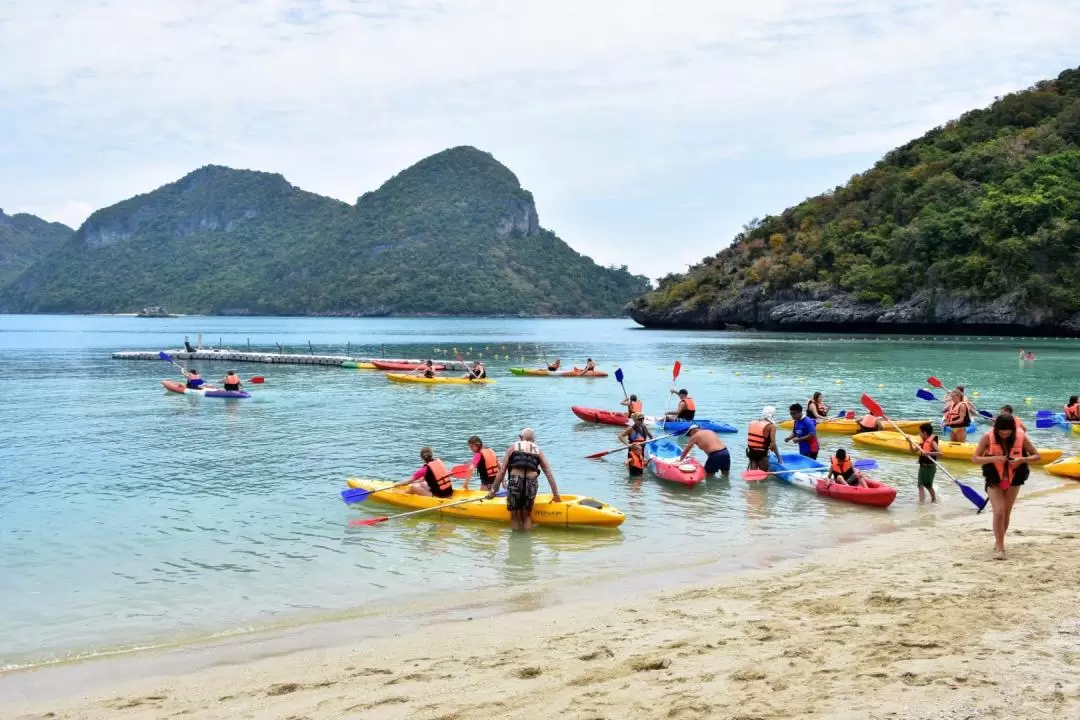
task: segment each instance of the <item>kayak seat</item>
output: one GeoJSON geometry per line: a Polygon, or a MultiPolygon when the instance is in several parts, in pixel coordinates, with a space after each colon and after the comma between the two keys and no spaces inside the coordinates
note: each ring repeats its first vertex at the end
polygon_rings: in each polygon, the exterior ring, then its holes
{"type": "Polygon", "coordinates": [[[586,498],[578,501],[579,506],[580,505],[597,509],[601,509],[605,507],[603,503],[591,498],[586,498]]]}

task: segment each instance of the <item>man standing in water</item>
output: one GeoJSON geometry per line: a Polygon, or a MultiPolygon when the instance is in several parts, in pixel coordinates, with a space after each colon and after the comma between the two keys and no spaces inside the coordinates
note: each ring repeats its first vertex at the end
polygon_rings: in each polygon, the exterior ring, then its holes
{"type": "Polygon", "coordinates": [[[524,428],[519,435],[519,440],[508,447],[488,499],[494,498],[498,491],[505,476],[507,483],[507,495],[506,504],[511,516],[511,530],[530,530],[533,526],[532,511],[538,489],[538,480],[541,470],[545,475],[552,492],[552,503],[561,502],[556,482],[547,460],[543,453],[535,443],[535,431],[530,428],[524,428]]]}
{"type": "Polygon", "coordinates": [[[792,434],[785,438],[785,442],[798,441],[800,455],[816,460],[819,448],[816,433],[816,425],[813,420],[803,415],[803,407],[797,403],[790,406],[789,411],[794,423],[792,434]]]}
{"type": "Polygon", "coordinates": [[[729,450],[716,433],[710,430],[701,429],[696,425],[691,425],[686,432],[689,440],[680,457],[680,462],[684,460],[696,446],[708,455],[704,468],[707,474],[713,475],[719,470],[725,477],[729,472],[731,463],[729,450]]]}

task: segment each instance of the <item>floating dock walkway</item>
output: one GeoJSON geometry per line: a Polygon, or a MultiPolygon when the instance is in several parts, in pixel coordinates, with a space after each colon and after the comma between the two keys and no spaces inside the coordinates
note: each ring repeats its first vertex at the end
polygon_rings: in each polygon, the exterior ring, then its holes
{"type": "MultiPolygon", "coordinates": [[[[189,352],[184,349],[164,350],[175,360],[198,361],[215,361],[235,363],[255,363],[339,366],[344,362],[370,362],[369,358],[360,358],[344,355],[294,354],[251,351],[241,351],[224,349],[218,350],[203,349],[189,352]]],[[[120,351],[112,353],[111,358],[122,360],[148,360],[163,363],[157,351],[120,351]]],[[[433,358],[434,362],[453,370],[464,370],[467,366],[455,360],[439,359],[433,358]]],[[[420,363],[425,360],[410,359],[406,362],[420,363]]]]}

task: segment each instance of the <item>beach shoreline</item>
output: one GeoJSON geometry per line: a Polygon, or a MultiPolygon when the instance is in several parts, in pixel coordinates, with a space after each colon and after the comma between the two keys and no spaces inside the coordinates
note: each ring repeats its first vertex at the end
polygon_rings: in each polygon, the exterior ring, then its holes
{"type": "Polygon", "coordinates": [[[988,515],[954,515],[813,552],[773,568],[741,571],[611,602],[582,601],[514,610],[472,619],[460,613],[412,625],[403,614],[381,632],[320,649],[289,650],[241,661],[223,654],[196,671],[181,670],[180,649],[166,653],[159,675],[129,679],[110,658],[83,664],[102,669],[92,687],[74,696],[46,699],[49,683],[58,683],[71,668],[48,668],[0,677],[0,689],[13,682],[37,686],[36,700],[14,703],[17,693],[0,692],[0,716],[32,718],[237,718],[456,718],[844,718],[1065,717],[1080,711],[1075,668],[1080,661],[1080,613],[1074,601],[1080,543],[1080,484],[1023,494],[1015,510],[1007,561],[992,561],[988,515]]]}

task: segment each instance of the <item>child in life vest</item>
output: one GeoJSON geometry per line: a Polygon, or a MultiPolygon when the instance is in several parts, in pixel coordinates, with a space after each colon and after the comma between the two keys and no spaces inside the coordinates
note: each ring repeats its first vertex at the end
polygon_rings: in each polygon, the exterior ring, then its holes
{"type": "Polygon", "coordinates": [[[829,481],[843,482],[851,486],[868,487],[867,483],[860,472],[855,469],[845,450],[842,448],[837,450],[834,456],[831,460],[828,477],[829,481]]]}

